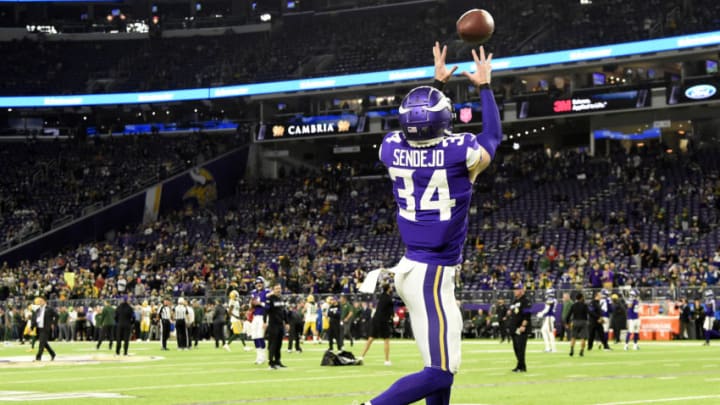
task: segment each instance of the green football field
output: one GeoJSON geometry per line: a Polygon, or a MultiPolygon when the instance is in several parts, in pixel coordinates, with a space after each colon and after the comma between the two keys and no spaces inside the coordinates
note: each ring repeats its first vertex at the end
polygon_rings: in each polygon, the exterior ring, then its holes
{"type": "MultiPolygon", "coordinates": [[[[230,353],[216,349],[206,341],[196,351],[160,351],[158,342],[130,343],[131,356],[116,358],[105,348],[96,352],[93,342],[53,343],[58,356],[54,363],[49,362],[49,356],[40,363],[31,363],[33,356],[25,345],[0,346],[0,402],[66,404],[349,404],[366,400],[380,392],[401,376],[421,369],[419,355],[413,341],[394,340],[391,345],[392,366],[383,366],[382,344],[373,344],[363,366],[321,367],[320,362],[325,345],[305,344],[303,354],[283,352],[283,361],[289,368],[276,370],[254,365],[255,351],[244,352],[236,341],[230,353]]],[[[453,389],[451,404],[525,405],[530,404],[574,405],[591,404],[720,404],[720,343],[707,347],[698,342],[641,342],[641,351],[622,351],[622,345],[613,346],[614,350],[602,352],[594,350],[583,357],[568,357],[568,343],[558,343],[558,353],[542,353],[541,341],[531,340],[528,346],[528,374],[510,373],[515,364],[511,345],[487,340],[465,340],[463,346],[463,363],[453,389]]],[[[351,350],[357,355],[365,342],[357,342],[351,350]]]]}

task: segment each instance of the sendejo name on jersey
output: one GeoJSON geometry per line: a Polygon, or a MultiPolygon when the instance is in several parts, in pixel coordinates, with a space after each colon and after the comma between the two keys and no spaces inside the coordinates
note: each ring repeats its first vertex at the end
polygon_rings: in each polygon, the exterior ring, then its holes
{"type": "Polygon", "coordinates": [[[442,167],[444,164],[444,150],[440,149],[434,150],[419,150],[395,149],[393,152],[393,166],[426,167],[442,167]]]}

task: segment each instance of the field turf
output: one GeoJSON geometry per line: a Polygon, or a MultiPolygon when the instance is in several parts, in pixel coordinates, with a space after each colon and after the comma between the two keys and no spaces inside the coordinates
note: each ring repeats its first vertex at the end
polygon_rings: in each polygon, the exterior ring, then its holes
{"type": "MultiPolygon", "coordinates": [[[[234,342],[230,353],[216,349],[208,342],[202,342],[196,351],[160,351],[158,342],[131,342],[129,357],[115,358],[104,343],[102,350],[96,351],[92,342],[52,343],[59,356],[51,363],[48,356],[40,363],[34,363],[28,345],[0,346],[0,402],[64,404],[254,404],[316,405],[349,404],[370,399],[400,377],[421,368],[419,355],[413,341],[394,340],[391,344],[392,366],[383,366],[381,342],[373,345],[362,366],[320,367],[320,361],[326,345],[305,344],[303,353],[281,353],[287,369],[273,370],[253,364],[255,351],[243,351],[239,342],[234,342]]],[[[699,342],[641,342],[641,350],[624,352],[622,345],[613,346],[614,351],[590,351],[583,357],[568,357],[568,343],[558,343],[558,353],[543,353],[541,342],[532,339],[528,346],[528,374],[510,373],[515,364],[511,345],[487,340],[466,340],[463,344],[463,363],[455,381],[451,403],[455,405],[484,404],[490,405],[679,404],[720,404],[720,341],[708,347],[699,342]]],[[[364,342],[356,342],[351,351],[358,355],[364,342]]]]}

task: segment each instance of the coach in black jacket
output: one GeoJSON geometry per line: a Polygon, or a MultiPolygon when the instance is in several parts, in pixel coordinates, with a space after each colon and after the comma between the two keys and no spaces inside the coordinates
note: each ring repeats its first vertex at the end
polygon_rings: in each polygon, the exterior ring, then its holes
{"type": "Polygon", "coordinates": [[[115,313],[116,331],[116,355],[120,354],[121,341],[123,344],[123,354],[127,357],[130,337],[135,319],[134,309],[132,307],[128,302],[127,296],[123,296],[123,301],[116,309],[115,313]]]}
{"type": "Polygon", "coordinates": [[[606,350],[611,350],[606,339],[602,325],[600,303],[601,294],[598,290],[595,294],[594,298],[589,305],[588,343],[588,351],[592,350],[595,340],[599,339],[601,343],[601,347],[606,350]]]}
{"type": "Polygon", "coordinates": [[[47,306],[46,302],[43,297],[38,297],[35,301],[39,307],[32,315],[31,325],[36,328],[39,342],[39,347],[38,352],[36,355],[36,361],[41,361],[45,348],[51,354],[51,361],[55,359],[56,355],[55,351],[50,346],[48,342],[52,332],[57,323],[58,317],[57,312],[52,308],[47,306]]]}
{"type": "Polygon", "coordinates": [[[510,332],[512,337],[513,347],[517,361],[517,366],[511,371],[516,372],[527,372],[525,357],[528,337],[531,330],[531,307],[529,299],[525,296],[525,290],[522,282],[517,282],[514,287],[514,298],[510,307],[510,332]]]}
{"type": "Polygon", "coordinates": [[[286,304],[282,297],[282,286],[279,284],[275,284],[271,292],[267,294],[266,312],[263,316],[263,320],[267,324],[267,328],[266,332],[268,341],[268,361],[270,369],[286,368],[286,367],[281,361],[281,354],[282,342],[287,326],[287,319],[286,304]]]}

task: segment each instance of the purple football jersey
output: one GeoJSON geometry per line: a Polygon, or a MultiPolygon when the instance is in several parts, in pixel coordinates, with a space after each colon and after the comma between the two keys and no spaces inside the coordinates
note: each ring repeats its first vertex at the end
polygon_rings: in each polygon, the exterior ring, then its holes
{"type": "Polygon", "coordinates": [[[705,299],[705,311],[706,317],[710,317],[713,318],[715,317],[716,307],[715,297],[710,297],[705,299]]]}
{"type": "Polygon", "coordinates": [[[261,290],[253,290],[251,293],[251,305],[257,298],[260,302],[260,305],[254,306],[253,313],[254,316],[263,316],[266,311],[267,293],[270,291],[267,289],[263,289],[261,290]]]}
{"type": "Polygon", "coordinates": [[[632,320],[639,319],[639,311],[640,313],[639,305],[639,301],[636,299],[632,299],[627,307],[627,318],[628,320],[632,320]]]}
{"type": "Polygon", "coordinates": [[[393,193],[398,206],[397,219],[399,230],[403,241],[406,246],[406,257],[412,260],[443,265],[454,265],[462,262],[462,250],[467,233],[468,215],[472,189],[468,168],[477,163],[481,157],[480,147],[474,134],[464,133],[448,136],[441,142],[434,146],[426,148],[413,148],[407,142],[401,132],[396,131],[386,134],[380,149],[380,159],[388,169],[393,186],[393,193]]]}

